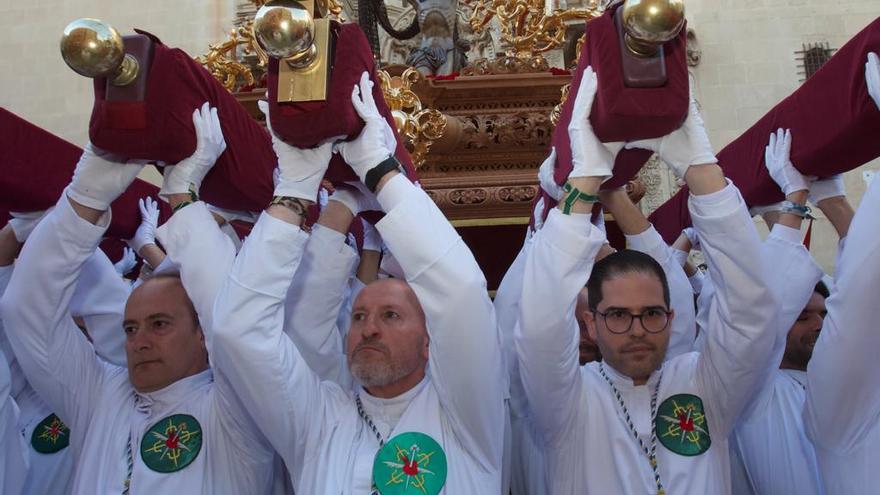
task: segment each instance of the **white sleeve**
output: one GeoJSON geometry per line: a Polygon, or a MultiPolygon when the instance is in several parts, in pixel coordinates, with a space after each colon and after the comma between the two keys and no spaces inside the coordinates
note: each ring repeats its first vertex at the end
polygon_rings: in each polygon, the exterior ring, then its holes
{"type": "Polygon", "coordinates": [[[505,387],[511,400],[510,406],[516,409],[515,413],[522,413],[526,406],[525,392],[522,388],[517,360],[514,333],[519,317],[523,277],[527,255],[531,243],[530,238],[524,242],[523,246],[506,272],[499,285],[493,302],[495,309],[503,361],[506,372],[505,387]]]}
{"type": "Polygon", "coordinates": [[[770,356],[750,402],[742,414],[744,418],[765,413],[772,395],[774,378],[785,351],[788,333],[809,300],[816,284],[822,276],[822,271],[801,242],[800,231],[777,223],[762,245],[762,257],[769,273],[767,279],[776,298],[778,306],[778,316],[775,325],[775,338],[770,356]]]}
{"type": "Polygon", "coordinates": [[[748,402],[770,359],[771,348],[774,340],[777,308],[773,294],[766,279],[766,270],[761,258],[761,243],[753,222],[738,191],[732,184],[713,194],[690,197],[689,206],[694,225],[699,236],[716,292],[708,313],[705,344],[697,362],[696,384],[705,396],[710,429],[713,435],[728,436],[741,412],[748,402]]]}
{"type": "Polygon", "coordinates": [[[827,313],[807,371],[807,397],[804,415],[805,427],[812,440],[825,448],[837,451],[848,451],[866,438],[866,432],[876,427],[880,416],[880,366],[877,355],[880,343],[876,312],[877,296],[880,291],[880,198],[880,181],[873,181],[861,201],[850,227],[836,271],[835,290],[826,301],[827,313]]]}
{"type": "Polygon", "coordinates": [[[0,352],[0,491],[5,494],[20,494],[27,477],[29,457],[27,447],[17,427],[19,410],[11,394],[11,377],[9,367],[4,355],[0,352]]]}
{"type": "Polygon", "coordinates": [[[337,317],[336,324],[341,337],[341,342],[345,343],[350,329],[351,321],[351,316],[353,304],[361,290],[367,286],[355,276],[350,277],[345,299],[337,317]]]}
{"type": "Polygon", "coordinates": [[[471,252],[431,199],[401,174],[388,181],[377,196],[387,215],[375,225],[385,243],[401,266],[425,313],[430,342],[429,351],[429,365],[431,380],[465,450],[474,454],[475,460],[490,469],[501,469],[504,434],[504,374],[493,305],[488,296],[485,279],[471,252]]]}
{"type": "MultiPolygon", "coordinates": [[[[158,229],[157,237],[164,247],[171,263],[178,268],[181,282],[196,311],[204,335],[209,355],[213,359],[214,333],[213,310],[215,301],[232,268],[236,254],[234,243],[220,228],[204,202],[199,201],[175,212],[169,220],[158,229]]],[[[265,436],[260,433],[245,404],[236,394],[222,367],[213,367],[215,410],[226,434],[235,440],[230,443],[252,462],[260,462],[259,459],[270,459],[273,453],[265,436]]]]}
{"type": "Polygon", "coordinates": [[[693,289],[683,268],[676,254],[676,250],[668,246],[654,227],[650,226],[647,230],[637,235],[626,235],[629,248],[647,254],[660,264],[665,273],[670,293],[670,304],[675,313],[671,326],[670,338],[665,359],[668,360],[693,350],[696,333],[696,319],[693,289]]]}
{"type": "Polygon", "coordinates": [[[348,372],[344,344],[336,325],[337,320],[348,290],[348,284],[357,263],[357,256],[352,248],[345,243],[346,236],[327,227],[315,225],[309,237],[302,259],[286,297],[284,312],[284,330],[294,343],[301,356],[321,380],[330,380],[348,389],[352,382],[348,372]]]}
{"type": "Polygon", "coordinates": [[[70,301],[84,263],[95,251],[110,220],[108,211],[96,226],[76,215],[65,193],[55,207],[38,225],[29,238],[16,263],[16,268],[0,306],[7,335],[18,362],[30,384],[41,397],[71,428],[86,428],[111,365],[103,364],[86,338],[74,323],[69,310],[70,301]]]}
{"type": "Polygon", "coordinates": [[[206,340],[207,347],[210,353],[212,344],[213,330],[212,321],[214,302],[220,289],[225,282],[232,267],[236,255],[235,246],[229,237],[223,233],[204,202],[199,201],[185,207],[174,213],[170,219],[157,230],[157,238],[162,244],[171,263],[178,268],[182,283],[198,315],[206,340]]]}
{"type": "Polygon", "coordinates": [[[317,448],[315,442],[323,435],[320,426],[328,414],[326,389],[298,353],[289,337],[282,331],[284,299],[301,259],[308,236],[301,229],[263,213],[240,250],[232,268],[215,301],[214,314],[214,367],[223,372],[263,433],[291,469],[303,465],[305,454],[317,448]]]}
{"type": "Polygon", "coordinates": [[[705,277],[704,273],[701,270],[697,269],[695,273],[691,276],[688,279],[691,285],[693,292],[696,296],[700,295],[703,289],[705,277]]]}
{"type": "Polygon", "coordinates": [[[605,240],[605,235],[589,223],[589,215],[565,215],[557,209],[552,209],[542,229],[534,235],[526,260],[521,292],[519,326],[515,335],[516,350],[519,361],[519,370],[527,398],[538,426],[548,443],[557,443],[580,419],[583,388],[581,382],[578,350],[578,328],[574,312],[577,295],[587,282],[597,254],[605,240]]]}
{"type": "Polygon", "coordinates": [[[118,366],[126,366],[125,337],[122,324],[124,317],[125,306],[131,290],[130,285],[116,272],[113,263],[99,247],[86,261],[80,274],[70,305],[71,315],[83,318],[96,352],[103,359],[118,366]]]}

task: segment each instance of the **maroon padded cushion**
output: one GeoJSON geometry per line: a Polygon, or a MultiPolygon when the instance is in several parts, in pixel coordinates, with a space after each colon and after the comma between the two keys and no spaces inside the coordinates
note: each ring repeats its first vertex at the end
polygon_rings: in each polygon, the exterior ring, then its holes
{"type": "MultiPolygon", "coordinates": [[[[331,22],[331,36],[335,38],[334,58],[329,81],[327,100],[317,102],[277,103],[279,59],[270,59],[268,75],[268,98],[272,128],[280,137],[293,146],[302,147],[313,147],[327,139],[338,136],[346,136],[349,140],[357,137],[364,125],[351,103],[352,88],[358,84],[362,73],[368,70],[374,83],[373,96],[380,113],[385,117],[392,129],[396,128],[391,112],[386,103],[377,77],[375,64],[369,44],[361,28],[356,24],[331,22]]],[[[334,184],[360,180],[338,153],[333,155],[326,177],[334,184]]],[[[407,176],[415,182],[417,176],[411,158],[401,139],[398,135],[396,156],[406,170],[407,176]]]]}
{"type": "MultiPolygon", "coordinates": [[[[557,154],[555,174],[556,183],[563,185],[572,169],[572,162],[568,129],[576,96],[585,68],[590,65],[597,74],[598,86],[590,116],[590,122],[597,137],[603,142],[627,141],[664,136],[679,127],[688,113],[689,83],[686,59],[686,26],[682,28],[680,36],[663,45],[667,75],[667,84],[659,88],[630,88],[625,86],[617,31],[613,17],[619,5],[608,9],[602,16],[587,22],[586,39],[571,83],[569,95],[562,109],[551,140],[557,154]]],[[[652,154],[643,150],[621,150],[614,165],[614,176],[602,188],[622,186],[633,177],[652,154]]]]}
{"type": "MultiPolygon", "coordinates": [[[[82,152],[80,148],[0,107],[0,134],[9,140],[0,148],[0,210],[24,212],[41,211],[54,206],[65,187],[69,184],[82,152]]],[[[106,235],[126,239],[131,238],[140,223],[140,214],[137,203],[139,198],[149,195],[158,200],[158,187],[137,178],[126,192],[111,204],[113,216],[106,235]]],[[[170,217],[170,209],[166,203],[160,200],[160,219],[163,221],[170,217]]]]}
{"type": "Polygon", "coordinates": [[[149,70],[145,101],[109,101],[105,99],[107,79],[99,78],[94,81],[95,100],[90,125],[90,140],[98,147],[129,158],[156,160],[172,164],[191,156],[197,143],[191,114],[206,101],[217,109],[227,147],[203,182],[199,196],[213,205],[230,210],[260,211],[270,204],[274,188],[272,174],[277,162],[268,133],[222,85],[200,64],[182,50],[169,48],[149,33],[137,32],[151,37],[155,44],[153,61],[149,70]]]}
{"type": "MultiPolygon", "coordinates": [[[[738,186],[748,206],[761,206],[781,201],[785,197],[767,172],[764,160],[764,152],[771,132],[781,127],[791,129],[792,137],[791,159],[796,168],[806,175],[825,177],[854,169],[880,156],[880,111],[868,94],[864,74],[868,51],[880,52],[880,17],[871,23],[847,43],[808,80],[793,93],[778,104],[742,135],[718,153],[719,163],[725,174],[738,186]]],[[[667,242],[671,242],[691,223],[687,205],[687,189],[685,187],[653,213],[650,219],[667,242]]]]}

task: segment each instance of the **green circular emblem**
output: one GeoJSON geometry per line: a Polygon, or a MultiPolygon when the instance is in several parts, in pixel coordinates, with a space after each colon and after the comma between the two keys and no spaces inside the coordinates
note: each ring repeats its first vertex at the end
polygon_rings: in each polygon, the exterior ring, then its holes
{"type": "Polygon", "coordinates": [[[141,457],[145,463],[151,470],[162,473],[170,473],[184,469],[196,459],[202,446],[202,432],[200,424],[193,416],[182,414],[177,414],[166,417],[155,424],[143,435],[140,449],[141,457]]]}
{"type": "Polygon", "coordinates": [[[69,445],[69,440],[70,432],[67,426],[53,413],[48,416],[39,423],[33,431],[31,437],[31,444],[35,451],[42,454],[53,454],[62,450],[69,445]]]}
{"type": "Polygon", "coordinates": [[[447,460],[442,447],[430,436],[417,432],[408,432],[397,435],[384,444],[375,457],[373,468],[373,478],[374,488],[382,495],[403,495],[407,494],[436,495],[443,489],[447,475],[447,460]]]}
{"type": "Polygon", "coordinates": [[[671,451],[684,456],[694,456],[702,454],[710,448],[711,444],[707,420],[701,399],[697,396],[690,394],[676,394],[664,400],[658,409],[655,424],[657,437],[664,446],[671,451]]]}

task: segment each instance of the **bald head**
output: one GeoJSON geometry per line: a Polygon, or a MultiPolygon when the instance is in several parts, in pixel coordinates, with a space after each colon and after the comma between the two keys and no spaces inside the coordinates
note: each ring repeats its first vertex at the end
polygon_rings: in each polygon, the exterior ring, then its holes
{"type": "Polygon", "coordinates": [[[175,276],[162,275],[154,277],[132,291],[126,305],[123,326],[126,336],[125,347],[131,384],[140,392],[152,392],[163,388],[181,379],[208,369],[207,352],[196,312],[179,278],[175,276]]]}
{"type": "Polygon", "coordinates": [[[350,371],[371,394],[382,397],[394,397],[408,390],[420,382],[424,375],[428,357],[428,337],[425,315],[414,291],[406,282],[396,279],[381,279],[373,282],[361,290],[354,302],[352,309],[352,320],[347,342],[347,353],[350,371]]]}

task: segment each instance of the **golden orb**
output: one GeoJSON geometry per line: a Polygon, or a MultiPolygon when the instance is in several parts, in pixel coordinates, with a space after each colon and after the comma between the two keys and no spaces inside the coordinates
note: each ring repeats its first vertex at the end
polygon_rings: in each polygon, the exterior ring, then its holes
{"type": "Polygon", "coordinates": [[[626,0],[622,6],[621,19],[625,34],[625,41],[628,48],[636,55],[648,57],[655,55],[662,44],[676,37],[685,23],[685,8],[683,0],[626,0]]]}
{"type": "Polygon", "coordinates": [[[78,74],[91,78],[106,77],[111,77],[114,85],[123,86],[134,80],[138,72],[138,64],[134,58],[126,54],[122,37],[117,30],[108,24],[96,19],[84,18],[73,21],[65,27],[60,42],[60,50],[65,63],[78,74]]]}
{"type": "Polygon", "coordinates": [[[261,7],[256,14],[253,26],[254,34],[260,45],[270,57],[288,60],[291,65],[306,66],[311,63],[316,53],[316,49],[313,43],[315,29],[313,17],[303,5],[294,0],[272,0],[261,7]]]}

